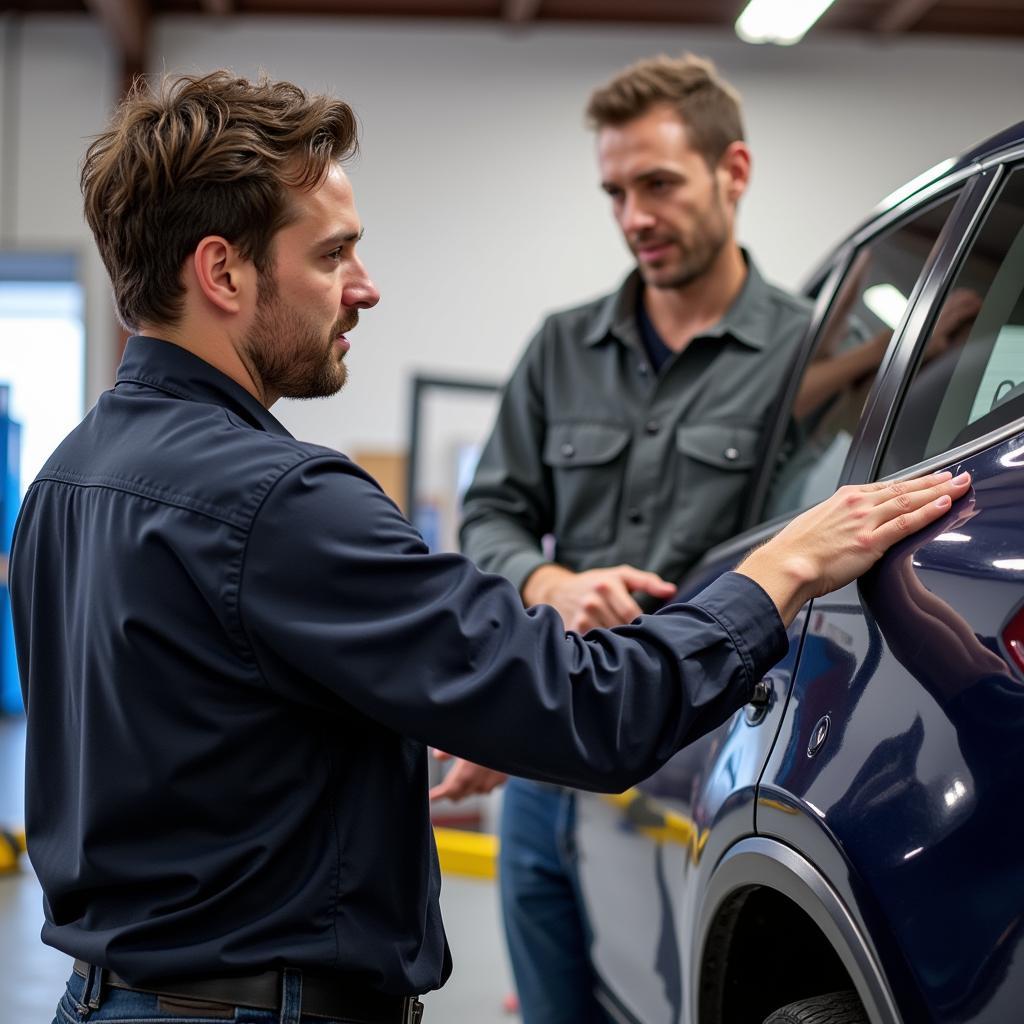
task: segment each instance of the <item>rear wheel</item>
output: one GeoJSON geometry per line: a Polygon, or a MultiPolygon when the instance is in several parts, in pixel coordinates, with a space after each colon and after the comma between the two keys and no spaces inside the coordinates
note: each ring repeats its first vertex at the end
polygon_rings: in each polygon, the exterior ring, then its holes
{"type": "Polygon", "coordinates": [[[765,1019],[764,1024],[869,1024],[868,1018],[858,997],[854,991],[846,990],[800,1000],[789,1004],[773,1012],[765,1019]]]}

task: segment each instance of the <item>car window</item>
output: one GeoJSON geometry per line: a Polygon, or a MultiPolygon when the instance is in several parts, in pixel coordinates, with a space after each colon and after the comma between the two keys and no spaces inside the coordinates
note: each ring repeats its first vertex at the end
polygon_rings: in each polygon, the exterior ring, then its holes
{"type": "Polygon", "coordinates": [[[1009,175],[945,297],[932,329],[919,347],[916,363],[878,472],[885,476],[975,439],[1024,416],[1024,168],[1009,175]]]}
{"type": "Polygon", "coordinates": [[[957,196],[946,196],[859,247],[836,294],[795,393],[775,475],[766,500],[765,519],[806,508],[829,496],[836,488],[866,398],[894,330],[903,316],[910,294],[957,196]]]}

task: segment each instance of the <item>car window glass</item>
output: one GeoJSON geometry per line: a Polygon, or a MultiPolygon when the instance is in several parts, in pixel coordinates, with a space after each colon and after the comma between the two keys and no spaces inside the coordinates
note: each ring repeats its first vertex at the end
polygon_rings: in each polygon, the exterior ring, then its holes
{"type": "Polygon", "coordinates": [[[794,398],[776,472],[766,502],[765,519],[806,508],[830,495],[836,488],[864,403],[892,334],[903,315],[910,294],[941,229],[955,204],[956,195],[945,197],[862,246],[855,255],[828,312],[794,398]]]}
{"type": "Polygon", "coordinates": [[[979,437],[1024,415],[1024,169],[1018,169],[1008,178],[977,235],[945,299],[928,336],[920,346],[916,364],[880,466],[880,476],[893,473],[979,437]]]}

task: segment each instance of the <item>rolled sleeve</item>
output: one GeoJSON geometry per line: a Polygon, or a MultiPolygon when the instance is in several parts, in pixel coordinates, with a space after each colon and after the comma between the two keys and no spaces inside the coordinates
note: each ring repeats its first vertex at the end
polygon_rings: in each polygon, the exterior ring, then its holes
{"type": "Polygon", "coordinates": [[[729,635],[746,669],[751,689],[784,655],[789,646],[787,632],[775,604],[759,584],[743,574],[728,571],[695,596],[689,604],[702,608],[716,620],[729,635]]]}

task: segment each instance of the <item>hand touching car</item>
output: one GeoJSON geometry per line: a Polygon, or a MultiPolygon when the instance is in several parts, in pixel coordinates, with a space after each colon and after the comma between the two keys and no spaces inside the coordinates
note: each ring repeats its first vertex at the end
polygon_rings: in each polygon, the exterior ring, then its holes
{"type": "MultiPolygon", "coordinates": [[[[842,587],[865,573],[892,545],[937,520],[949,510],[953,501],[967,494],[971,475],[964,473],[954,479],[948,471],[913,479],[842,487],[833,496],[794,519],[772,539],[748,555],[735,570],[757,582],[776,605],[786,626],[805,602],[842,587]]],[[[615,625],[637,605],[628,591],[641,590],[667,599],[676,588],[654,574],[624,566],[575,574],[556,566],[546,566],[536,571],[555,570],[542,578],[552,602],[559,601],[563,622],[577,622],[581,632],[589,621],[615,625]]],[[[446,779],[430,791],[430,798],[459,800],[472,794],[488,793],[506,780],[505,774],[457,758],[446,779]]],[[[445,760],[448,754],[434,753],[445,760]]]]}

